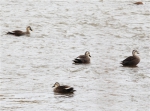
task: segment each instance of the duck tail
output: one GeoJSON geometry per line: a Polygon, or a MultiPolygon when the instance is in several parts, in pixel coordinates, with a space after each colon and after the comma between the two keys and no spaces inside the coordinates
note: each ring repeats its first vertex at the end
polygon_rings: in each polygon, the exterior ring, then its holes
{"type": "Polygon", "coordinates": [[[77,90],[74,90],[71,92],[75,92],[77,90]]]}
{"type": "Polygon", "coordinates": [[[123,64],[123,61],[121,61],[120,64],[123,64]]]}
{"type": "Polygon", "coordinates": [[[81,63],[83,62],[79,59],[76,59],[72,61],[75,63],[81,63]]]}
{"type": "Polygon", "coordinates": [[[14,33],[12,32],[7,32],[7,34],[11,34],[14,35],[14,33]]]}

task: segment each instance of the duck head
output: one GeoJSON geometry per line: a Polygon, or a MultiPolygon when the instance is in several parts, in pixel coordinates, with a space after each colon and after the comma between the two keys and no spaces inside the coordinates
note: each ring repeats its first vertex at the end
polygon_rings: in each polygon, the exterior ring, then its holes
{"type": "Polygon", "coordinates": [[[57,82],[51,87],[55,87],[55,88],[61,85],[57,82]]]}
{"type": "Polygon", "coordinates": [[[91,52],[87,51],[85,53],[86,56],[91,57],[90,53],[91,52]]]}

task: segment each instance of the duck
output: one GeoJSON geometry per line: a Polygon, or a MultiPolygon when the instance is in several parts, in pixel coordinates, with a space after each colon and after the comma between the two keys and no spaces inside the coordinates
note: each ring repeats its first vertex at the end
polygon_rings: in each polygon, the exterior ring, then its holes
{"type": "Polygon", "coordinates": [[[90,58],[91,56],[89,51],[87,51],[86,50],[85,55],[80,55],[73,60],[74,64],[75,63],[81,64],[83,63],[87,64],[85,63],[90,63],[90,58]]]}
{"type": "Polygon", "coordinates": [[[56,93],[60,93],[64,94],[69,93],[75,93],[73,92],[77,90],[74,90],[74,88],[67,85],[61,85],[57,82],[53,85],[54,89],[53,91],[56,93]]]}
{"type": "Polygon", "coordinates": [[[143,5],[143,2],[136,2],[133,4],[139,5],[143,5]]]}
{"type": "Polygon", "coordinates": [[[30,31],[32,31],[32,29],[29,25],[28,27],[27,25],[26,32],[24,32],[20,30],[15,30],[11,32],[6,33],[8,34],[12,34],[11,35],[17,36],[30,35],[30,31]]]}
{"type": "Polygon", "coordinates": [[[135,66],[140,62],[140,58],[136,55],[140,53],[136,50],[133,50],[132,53],[133,56],[130,56],[125,59],[126,60],[121,61],[121,64],[124,66],[135,66]]]}

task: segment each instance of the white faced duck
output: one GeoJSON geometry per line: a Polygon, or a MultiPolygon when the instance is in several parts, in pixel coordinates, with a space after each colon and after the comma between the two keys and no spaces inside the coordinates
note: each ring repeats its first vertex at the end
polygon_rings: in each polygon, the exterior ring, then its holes
{"type": "Polygon", "coordinates": [[[133,50],[132,53],[133,56],[130,56],[126,58],[126,59],[121,62],[122,65],[125,66],[135,66],[140,62],[140,58],[135,54],[139,54],[137,50],[133,50]]]}
{"type": "Polygon", "coordinates": [[[29,25],[26,29],[26,32],[21,31],[19,30],[15,30],[11,32],[6,33],[9,34],[17,36],[30,35],[30,31],[32,31],[31,27],[29,25]]]}
{"type": "Polygon", "coordinates": [[[59,86],[61,85],[57,82],[56,82],[53,87],[54,87],[54,92],[56,93],[60,93],[64,94],[69,93],[73,93],[75,91],[74,88],[66,85],[59,86]]]}
{"type": "Polygon", "coordinates": [[[80,63],[78,64],[83,63],[90,63],[90,56],[91,58],[90,53],[91,52],[87,51],[86,50],[85,55],[81,55],[74,59],[73,62],[76,63],[80,63]]]}
{"type": "Polygon", "coordinates": [[[143,5],[143,2],[136,2],[133,4],[139,5],[143,5]]]}

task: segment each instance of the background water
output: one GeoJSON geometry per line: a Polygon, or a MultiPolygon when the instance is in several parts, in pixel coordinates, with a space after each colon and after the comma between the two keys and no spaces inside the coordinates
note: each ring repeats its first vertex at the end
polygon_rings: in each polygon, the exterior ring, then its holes
{"type": "Polygon", "coordinates": [[[146,1],[144,5],[134,5],[132,1],[115,2],[115,1],[75,1],[68,0],[64,1],[52,1],[46,0],[42,1],[34,0],[30,0],[24,1],[20,0],[2,0],[1,3],[0,17],[1,25],[1,61],[0,84],[0,110],[3,111],[86,111],[149,111],[150,107],[150,7],[150,2],[146,1]],[[140,54],[141,61],[136,68],[122,67],[119,63],[128,56],[130,56],[133,49],[137,49],[140,54]],[[75,88],[76,92],[72,95],[54,95],[52,87],[55,82],[60,82],[60,84],[69,85],[75,88]],[[76,65],[72,64],[72,60],[79,55],[84,54],[86,50],[91,52],[91,64],[85,65],[76,65]],[[7,31],[11,31],[17,29],[24,30],[29,25],[32,27],[33,31],[29,37],[24,36],[20,37],[15,37],[11,35],[5,35],[7,31]]]}

